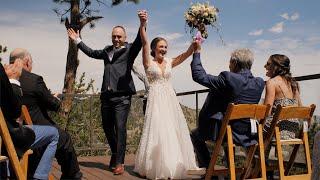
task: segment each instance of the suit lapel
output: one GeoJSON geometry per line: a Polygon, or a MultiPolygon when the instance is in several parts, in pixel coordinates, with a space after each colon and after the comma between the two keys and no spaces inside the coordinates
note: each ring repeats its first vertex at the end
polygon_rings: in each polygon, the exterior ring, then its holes
{"type": "Polygon", "coordinates": [[[111,51],[113,50],[113,46],[112,45],[110,46],[105,47],[105,49],[107,53],[108,62],[112,61],[109,59],[109,55],[108,55],[110,51],[111,51]]]}
{"type": "Polygon", "coordinates": [[[118,59],[118,57],[120,57],[126,50],[126,48],[121,48],[123,49],[116,50],[114,53],[112,60],[112,62],[118,59]]]}
{"type": "Polygon", "coordinates": [[[128,45],[129,44],[125,43],[124,48],[119,49],[114,51],[114,53],[113,57],[111,61],[113,62],[117,60],[127,49],[128,47],[128,45]]]}

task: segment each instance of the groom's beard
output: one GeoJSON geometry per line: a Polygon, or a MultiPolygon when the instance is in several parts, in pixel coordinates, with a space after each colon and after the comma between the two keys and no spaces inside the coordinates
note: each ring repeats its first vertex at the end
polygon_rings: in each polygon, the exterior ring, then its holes
{"type": "Polygon", "coordinates": [[[125,44],[123,43],[114,43],[113,46],[115,49],[119,49],[123,47],[125,44]]]}

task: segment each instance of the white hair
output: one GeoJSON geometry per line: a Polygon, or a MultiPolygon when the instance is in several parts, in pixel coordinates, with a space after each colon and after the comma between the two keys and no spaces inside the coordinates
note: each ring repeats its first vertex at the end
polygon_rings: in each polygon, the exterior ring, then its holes
{"type": "Polygon", "coordinates": [[[254,58],[253,54],[250,50],[246,48],[241,48],[243,49],[237,49],[232,52],[231,55],[230,61],[236,61],[237,63],[237,67],[238,65],[240,69],[251,69],[252,63],[253,65],[254,58]]]}

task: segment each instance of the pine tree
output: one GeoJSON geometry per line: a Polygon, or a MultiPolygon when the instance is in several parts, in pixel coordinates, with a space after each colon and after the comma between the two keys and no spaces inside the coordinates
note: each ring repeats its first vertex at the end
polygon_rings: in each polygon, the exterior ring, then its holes
{"type": "MultiPolygon", "coordinates": [[[[109,5],[103,1],[105,0],[53,0],[55,3],[68,8],[63,10],[56,8],[52,10],[59,16],[61,23],[64,23],[66,29],[73,28],[76,32],[78,29],[81,35],[82,28],[88,25],[92,28],[96,27],[94,22],[104,17],[100,16],[94,16],[100,11],[92,9],[92,2],[96,3],[99,5],[104,5],[108,6],[109,5]]],[[[72,104],[72,98],[71,94],[75,94],[75,81],[76,77],[77,69],[79,65],[78,53],[78,49],[76,45],[69,38],[69,43],[67,57],[66,68],[64,82],[63,92],[66,96],[62,103],[62,112],[60,113],[67,115],[71,108],[72,104]]],[[[123,0],[112,0],[111,6],[116,6],[123,2],[123,0]]],[[[140,0],[127,0],[127,2],[131,2],[138,3],[140,0]]]]}

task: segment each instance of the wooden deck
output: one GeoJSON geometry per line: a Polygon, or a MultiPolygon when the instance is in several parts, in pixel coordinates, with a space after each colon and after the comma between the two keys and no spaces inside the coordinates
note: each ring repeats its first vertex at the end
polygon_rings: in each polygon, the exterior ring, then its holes
{"type": "MultiPolygon", "coordinates": [[[[125,161],[125,173],[122,175],[117,175],[119,176],[113,175],[113,174],[108,168],[108,166],[110,158],[109,156],[104,156],[82,157],[78,157],[78,159],[80,166],[81,171],[83,174],[83,179],[86,180],[86,179],[91,180],[97,180],[101,179],[106,180],[114,180],[112,179],[119,180],[135,180],[142,179],[144,178],[137,176],[139,175],[133,172],[134,164],[134,156],[132,153],[131,155],[127,155],[125,161]]],[[[61,174],[60,167],[56,161],[53,163],[52,174],[55,179],[59,179],[61,174]]]]}

